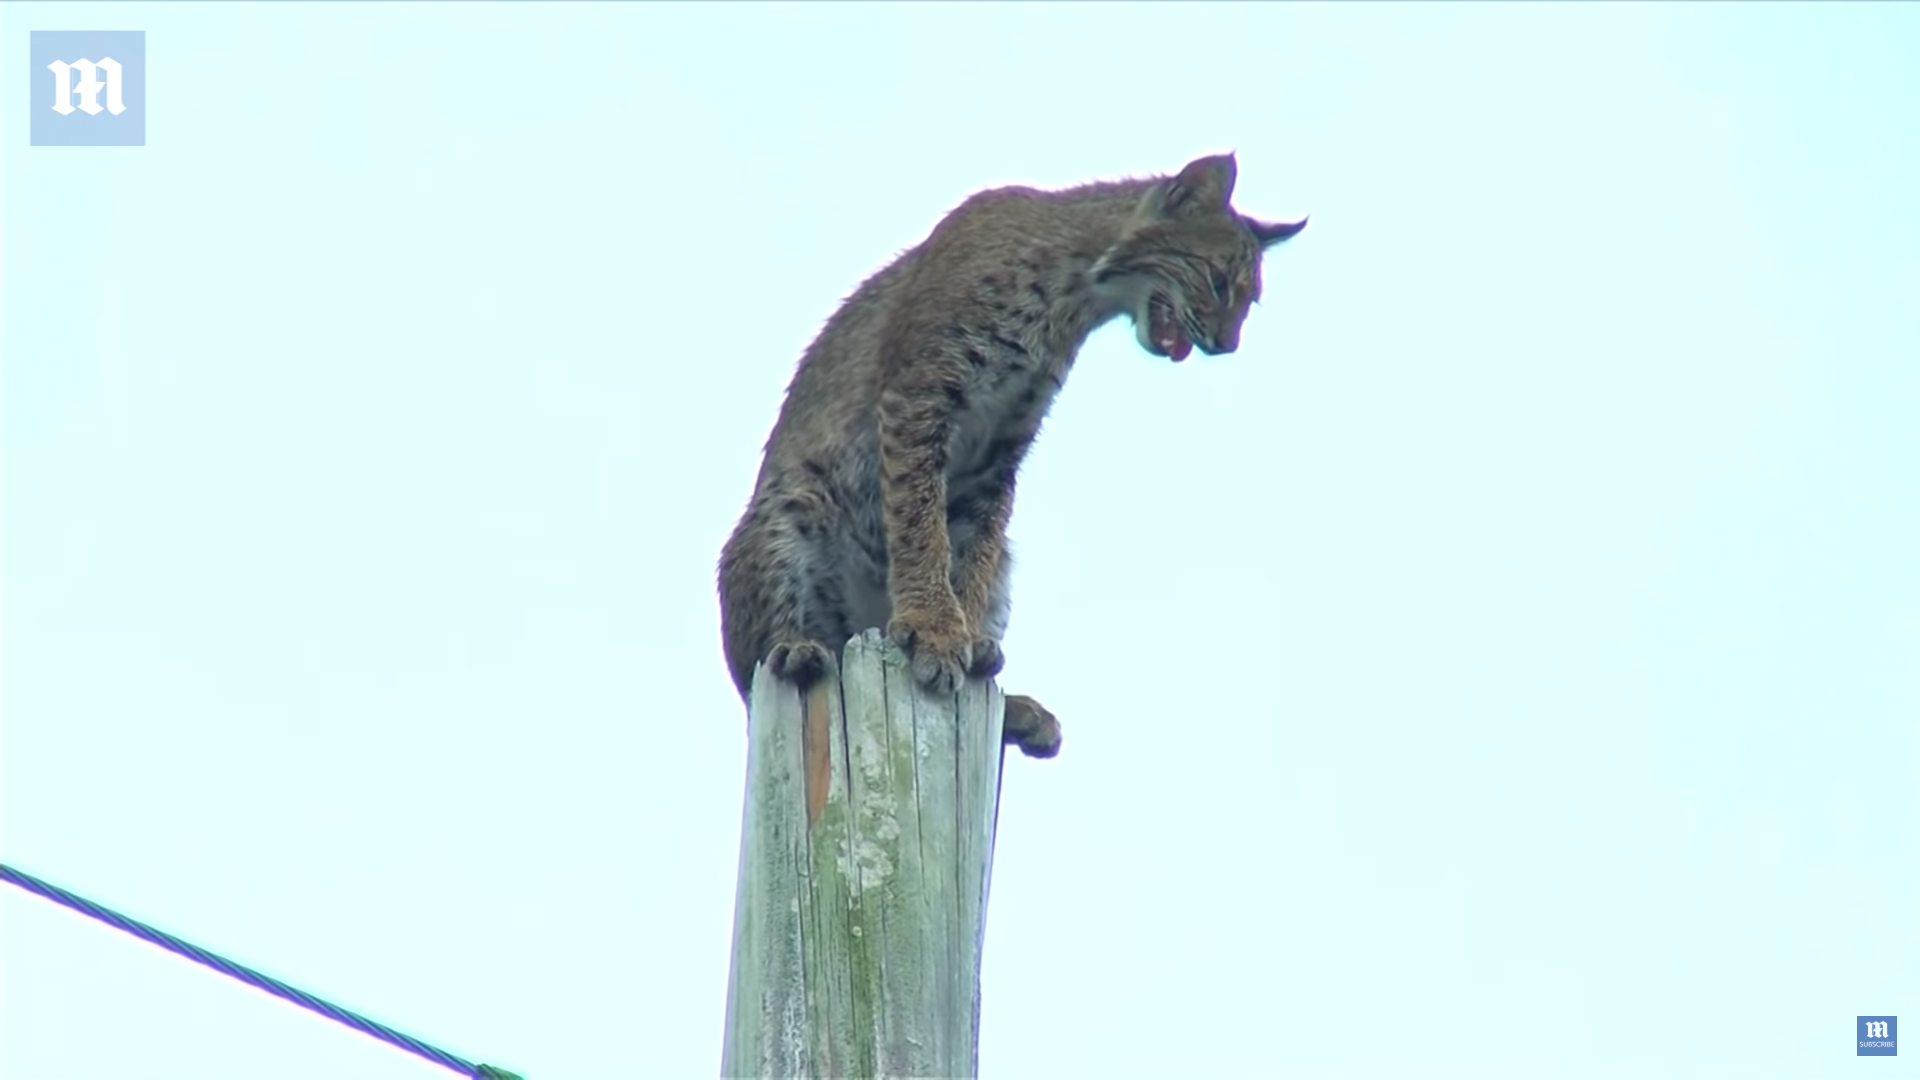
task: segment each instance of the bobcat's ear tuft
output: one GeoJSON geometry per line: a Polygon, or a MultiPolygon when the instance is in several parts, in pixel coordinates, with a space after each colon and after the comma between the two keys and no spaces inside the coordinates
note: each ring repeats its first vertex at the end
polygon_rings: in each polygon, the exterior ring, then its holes
{"type": "Polygon", "coordinates": [[[1178,175],[1164,182],[1157,193],[1156,208],[1162,216],[1179,216],[1194,213],[1219,213],[1228,210],[1237,175],[1237,165],[1233,153],[1198,158],[1185,166],[1178,175]]]}
{"type": "Polygon", "coordinates": [[[1252,218],[1242,217],[1243,221],[1263,247],[1270,247],[1293,237],[1305,228],[1309,219],[1303,216],[1298,222],[1288,223],[1267,223],[1252,218]]]}

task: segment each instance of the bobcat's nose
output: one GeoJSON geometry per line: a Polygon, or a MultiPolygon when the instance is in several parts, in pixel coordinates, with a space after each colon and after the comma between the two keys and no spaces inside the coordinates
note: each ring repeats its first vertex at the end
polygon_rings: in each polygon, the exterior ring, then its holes
{"type": "Polygon", "coordinates": [[[1196,340],[1195,345],[1208,356],[1216,356],[1230,354],[1236,351],[1238,344],[1238,333],[1231,329],[1216,332],[1203,340],[1196,340]]]}

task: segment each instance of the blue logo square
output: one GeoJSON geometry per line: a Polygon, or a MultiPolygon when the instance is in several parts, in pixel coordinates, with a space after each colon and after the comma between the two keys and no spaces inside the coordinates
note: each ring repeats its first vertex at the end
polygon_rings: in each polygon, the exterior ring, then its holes
{"type": "Polygon", "coordinates": [[[32,31],[30,37],[30,146],[145,146],[145,31],[32,31]]]}
{"type": "Polygon", "coordinates": [[[1897,1018],[1893,1016],[1857,1016],[1857,1056],[1897,1056],[1897,1018]]]}

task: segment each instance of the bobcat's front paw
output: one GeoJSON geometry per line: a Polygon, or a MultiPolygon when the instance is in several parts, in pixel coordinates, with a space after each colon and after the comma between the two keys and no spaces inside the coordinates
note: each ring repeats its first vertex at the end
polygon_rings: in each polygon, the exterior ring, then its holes
{"type": "Polygon", "coordinates": [[[968,676],[975,678],[991,678],[998,675],[1004,667],[1005,657],[999,641],[993,639],[984,638],[973,641],[971,651],[971,663],[968,669],[968,676]]]}
{"type": "Polygon", "coordinates": [[[792,683],[804,691],[827,672],[832,662],[832,654],[825,645],[817,641],[804,638],[791,638],[776,643],[767,659],[768,670],[777,677],[792,683]]]}
{"type": "Polygon", "coordinates": [[[1061,726],[1054,715],[1032,698],[1021,695],[1007,695],[1004,700],[1003,742],[1017,746],[1025,755],[1035,758],[1051,758],[1058,754],[1062,740],[1061,726]]]}
{"type": "Polygon", "coordinates": [[[916,617],[913,613],[898,613],[889,623],[887,633],[910,657],[912,675],[918,682],[936,695],[955,693],[964,681],[972,662],[972,640],[957,610],[951,617],[937,618],[916,617]]]}

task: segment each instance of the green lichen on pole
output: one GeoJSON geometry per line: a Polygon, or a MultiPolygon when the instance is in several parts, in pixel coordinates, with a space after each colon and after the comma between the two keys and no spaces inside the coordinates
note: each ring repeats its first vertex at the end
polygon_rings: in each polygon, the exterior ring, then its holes
{"type": "Polygon", "coordinates": [[[1002,759],[1003,697],[991,682],[971,681],[956,695],[934,696],[915,685],[901,652],[872,631],[848,643],[839,671],[802,694],[761,671],[753,685],[747,778],[722,1067],[724,1077],[972,1077],[977,1075],[980,964],[1002,759]]]}

